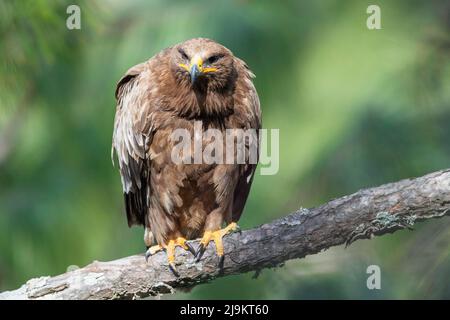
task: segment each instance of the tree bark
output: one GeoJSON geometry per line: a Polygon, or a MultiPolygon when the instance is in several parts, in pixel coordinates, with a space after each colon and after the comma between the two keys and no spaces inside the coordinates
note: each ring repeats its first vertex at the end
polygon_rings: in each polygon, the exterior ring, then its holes
{"type": "MultiPolygon", "coordinates": [[[[358,239],[365,239],[406,228],[411,229],[415,223],[426,219],[437,218],[450,215],[450,169],[432,173],[416,179],[408,179],[357,192],[331,201],[318,207],[310,209],[301,209],[289,215],[257,228],[226,236],[224,240],[225,256],[223,267],[219,268],[214,245],[210,244],[201,261],[196,264],[191,253],[177,248],[176,260],[179,277],[175,276],[168,267],[165,253],[161,252],[151,257],[147,263],[142,255],[136,255],[108,262],[94,262],[85,267],[53,277],[43,277],[32,279],[18,289],[0,294],[0,299],[130,299],[172,293],[178,288],[188,287],[207,282],[222,276],[260,270],[264,268],[277,266],[288,260],[314,254],[336,245],[348,245],[358,239]]],[[[198,240],[190,242],[195,248],[198,244],[198,240]]]]}

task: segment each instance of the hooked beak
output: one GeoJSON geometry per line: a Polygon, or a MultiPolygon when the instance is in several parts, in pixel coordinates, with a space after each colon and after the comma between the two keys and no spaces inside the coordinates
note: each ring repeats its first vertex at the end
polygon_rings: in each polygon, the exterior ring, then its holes
{"type": "Polygon", "coordinates": [[[192,83],[194,84],[198,77],[202,72],[200,67],[196,64],[191,64],[190,70],[189,70],[191,82],[192,83]]]}

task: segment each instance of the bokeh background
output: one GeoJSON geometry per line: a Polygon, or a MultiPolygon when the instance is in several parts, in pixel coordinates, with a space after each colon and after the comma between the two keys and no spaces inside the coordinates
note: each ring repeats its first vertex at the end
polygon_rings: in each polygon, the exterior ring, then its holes
{"type": "MultiPolygon", "coordinates": [[[[256,75],[255,83],[261,99],[264,128],[280,128],[280,171],[275,176],[257,176],[240,225],[244,228],[254,227],[303,207],[309,207],[364,188],[450,167],[450,7],[448,1],[363,1],[359,0],[283,1],[112,1],[38,1],[0,1],[0,290],[14,289],[32,277],[63,273],[69,265],[83,266],[95,260],[108,260],[143,252],[142,228],[127,228],[119,176],[110,159],[110,145],[115,108],[114,91],[116,82],[129,67],[147,59],[163,48],[193,37],[210,37],[222,43],[247,62],[256,75]],[[368,31],[366,9],[370,3],[381,6],[382,30],[368,31]],[[81,30],[67,30],[66,9],[70,3],[81,7],[81,30]]],[[[415,231],[404,231],[371,240],[359,241],[347,248],[337,247],[302,260],[289,261],[281,268],[263,271],[256,280],[249,274],[226,277],[168,298],[240,298],[307,299],[450,298],[450,218],[444,218],[416,225],[415,231]],[[382,273],[382,290],[368,290],[366,268],[373,264],[379,265],[382,273]]]]}

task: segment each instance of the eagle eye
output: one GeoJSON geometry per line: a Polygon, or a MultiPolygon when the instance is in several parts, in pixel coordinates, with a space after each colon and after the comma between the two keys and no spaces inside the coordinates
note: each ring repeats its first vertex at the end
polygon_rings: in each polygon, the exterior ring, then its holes
{"type": "Polygon", "coordinates": [[[222,56],[220,55],[214,55],[210,57],[207,60],[208,64],[212,64],[218,61],[222,56]]]}
{"type": "Polygon", "coordinates": [[[179,48],[178,50],[184,60],[189,60],[189,58],[185,51],[183,49],[179,48]]]}

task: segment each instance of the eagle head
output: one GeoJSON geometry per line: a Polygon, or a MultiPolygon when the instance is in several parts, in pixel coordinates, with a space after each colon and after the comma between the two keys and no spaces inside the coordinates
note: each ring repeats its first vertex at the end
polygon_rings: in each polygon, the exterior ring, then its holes
{"type": "Polygon", "coordinates": [[[196,38],[184,42],[177,45],[172,48],[171,60],[172,68],[177,78],[181,82],[189,84],[194,90],[219,90],[224,88],[231,83],[235,75],[235,71],[233,63],[234,57],[230,50],[212,40],[204,38],[196,38]]]}

